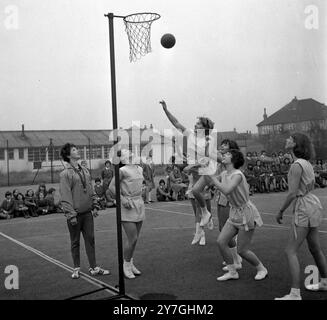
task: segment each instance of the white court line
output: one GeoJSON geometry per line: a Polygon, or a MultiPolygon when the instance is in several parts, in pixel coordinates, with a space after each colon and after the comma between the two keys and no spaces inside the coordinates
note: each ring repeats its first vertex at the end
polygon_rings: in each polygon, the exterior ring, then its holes
{"type": "MultiPolygon", "coordinates": [[[[185,206],[191,208],[192,208],[192,206],[188,204],[178,203],[173,203],[180,206],[185,206]]],[[[276,214],[272,213],[264,212],[260,212],[260,214],[274,216],[276,216],[276,214]]],[[[284,217],[294,217],[291,215],[284,215],[284,217]]],[[[324,218],[321,220],[326,221],[327,221],[327,218],[324,218]]],[[[216,209],[215,206],[214,209],[216,209]]]]}
{"type": "MultiPolygon", "coordinates": [[[[73,268],[47,255],[42,252],[19,241],[1,232],[0,231],[0,236],[1,236],[11,241],[29,251],[56,265],[65,270],[68,271],[72,272],[73,268]]],[[[94,278],[82,272],[80,272],[81,276],[81,279],[83,279],[88,282],[100,288],[103,288],[104,286],[110,288],[103,290],[111,294],[113,293],[117,293],[117,289],[102,281],[94,278]]]]}
{"type": "MultiPolygon", "coordinates": [[[[174,214],[190,216],[190,217],[194,217],[194,215],[190,214],[183,213],[181,212],[168,210],[160,209],[151,209],[152,210],[162,212],[174,213],[174,214]]],[[[281,226],[275,225],[267,224],[263,223],[265,224],[262,226],[276,227],[274,228],[285,229],[289,229],[289,228],[281,226]]],[[[319,233],[327,234],[327,231],[319,230],[319,233]]],[[[145,208],[149,210],[150,210],[150,208],[145,208]]],[[[185,206],[187,206],[186,204],[185,206]]]]}

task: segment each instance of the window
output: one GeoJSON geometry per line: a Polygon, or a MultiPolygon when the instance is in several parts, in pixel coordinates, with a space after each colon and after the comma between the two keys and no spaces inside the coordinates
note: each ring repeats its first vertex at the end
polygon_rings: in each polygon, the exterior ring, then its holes
{"type": "Polygon", "coordinates": [[[53,160],[54,161],[59,160],[61,159],[60,152],[61,149],[58,147],[52,147],[54,148],[49,148],[48,155],[48,159],[49,161],[53,160]]]}
{"type": "Polygon", "coordinates": [[[0,160],[5,160],[5,149],[2,149],[1,147],[0,152],[0,160]]]}
{"type": "Polygon", "coordinates": [[[45,161],[46,157],[46,148],[40,147],[36,147],[34,148],[28,148],[28,161],[30,162],[34,162],[45,161]]]}
{"type": "Polygon", "coordinates": [[[19,153],[19,159],[24,159],[24,148],[20,148],[18,149],[19,153]]]}
{"type": "Polygon", "coordinates": [[[8,159],[10,160],[14,160],[14,149],[13,148],[9,148],[8,151],[8,159]]]}
{"type": "Polygon", "coordinates": [[[100,146],[91,146],[91,153],[88,146],[87,148],[86,146],[86,159],[90,159],[90,153],[91,155],[91,159],[102,159],[102,147],[100,146]]]}
{"type": "Polygon", "coordinates": [[[77,146],[78,151],[79,149],[79,154],[82,160],[85,160],[84,147],[85,146],[77,146]]]}
{"type": "Polygon", "coordinates": [[[109,158],[109,154],[110,150],[109,146],[104,146],[104,158],[107,159],[109,158]]]}
{"type": "Polygon", "coordinates": [[[92,155],[93,159],[102,159],[102,146],[94,146],[92,150],[92,155]]]}
{"type": "MultiPolygon", "coordinates": [[[[89,147],[86,147],[86,159],[90,159],[90,151],[89,147]]],[[[92,146],[91,148],[91,156],[92,154],[92,146]]]]}

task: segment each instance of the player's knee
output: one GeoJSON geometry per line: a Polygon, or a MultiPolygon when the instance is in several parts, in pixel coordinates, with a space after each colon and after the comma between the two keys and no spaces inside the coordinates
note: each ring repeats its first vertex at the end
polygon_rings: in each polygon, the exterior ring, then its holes
{"type": "Polygon", "coordinates": [[[227,241],[223,238],[218,237],[217,241],[219,248],[226,248],[228,245],[228,241],[227,241]]]}

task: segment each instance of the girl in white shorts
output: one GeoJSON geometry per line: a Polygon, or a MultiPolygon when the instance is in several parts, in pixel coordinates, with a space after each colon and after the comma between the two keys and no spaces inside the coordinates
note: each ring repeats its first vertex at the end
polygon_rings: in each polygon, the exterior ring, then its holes
{"type": "Polygon", "coordinates": [[[222,162],[227,169],[221,173],[221,181],[216,177],[205,177],[210,181],[224,194],[226,195],[230,205],[229,217],[218,237],[218,245],[221,253],[227,265],[226,268],[228,272],[222,276],[217,278],[218,281],[222,281],[239,278],[228,244],[238,234],[237,248],[238,254],[256,268],[257,272],[254,280],[262,280],[267,276],[268,272],[256,255],[250,250],[250,246],[256,226],[261,226],[263,223],[260,215],[256,207],[249,199],[249,188],[244,175],[239,169],[244,163],[244,155],[238,150],[231,149],[222,154],[222,162]]]}
{"type": "Polygon", "coordinates": [[[311,285],[307,285],[307,290],[318,291],[327,291],[327,266],[326,259],[321,249],[319,239],[319,227],[322,221],[322,207],[318,197],[312,193],[315,183],[315,177],[313,168],[309,161],[313,156],[313,150],[312,143],[306,135],[299,133],[295,133],[286,140],[286,149],[291,151],[294,161],[290,168],[288,175],[289,192],[279,212],[276,217],[278,223],[281,225],[284,211],[294,202],[292,227],[288,244],[286,250],[292,281],[291,290],[289,294],[281,298],[277,298],[274,300],[301,300],[300,287],[300,268],[297,253],[303,242],[307,240],[309,249],[315,261],[321,276],[321,282],[311,285]]]}

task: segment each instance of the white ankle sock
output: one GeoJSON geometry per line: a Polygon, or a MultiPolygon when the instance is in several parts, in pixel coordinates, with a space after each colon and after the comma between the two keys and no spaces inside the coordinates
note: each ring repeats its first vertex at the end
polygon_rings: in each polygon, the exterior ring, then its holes
{"type": "Polygon", "coordinates": [[[265,270],[265,267],[264,266],[260,261],[259,265],[256,266],[257,271],[265,270]]]}
{"type": "Polygon", "coordinates": [[[208,214],[209,213],[206,207],[202,208],[200,208],[201,210],[202,215],[208,214]]]}
{"type": "Polygon", "coordinates": [[[239,256],[237,252],[237,247],[232,247],[234,248],[229,248],[232,255],[234,264],[238,264],[240,263],[239,258],[239,256]]]}
{"type": "Polygon", "coordinates": [[[296,288],[291,288],[290,294],[296,296],[300,296],[300,289],[296,288]]]}
{"type": "Polygon", "coordinates": [[[227,268],[229,272],[233,274],[234,273],[236,273],[236,269],[234,265],[235,264],[230,264],[232,265],[227,265],[227,268]]]}

